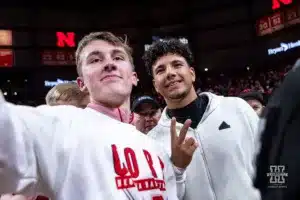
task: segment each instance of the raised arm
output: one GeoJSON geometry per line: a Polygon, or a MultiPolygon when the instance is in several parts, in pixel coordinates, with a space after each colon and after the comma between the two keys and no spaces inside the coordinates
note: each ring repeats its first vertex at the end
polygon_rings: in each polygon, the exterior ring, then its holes
{"type": "Polygon", "coordinates": [[[54,126],[51,117],[44,116],[40,109],[23,106],[17,106],[6,102],[0,91],[0,195],[8,193],[13,193],[22,194],[30,196],[34,195],[36,191],[36,186],[39,180],[38,167],[38,161],[36,153],[36,144],[43,144],[43,140],[49,142],[50,134],[54,126]]]}

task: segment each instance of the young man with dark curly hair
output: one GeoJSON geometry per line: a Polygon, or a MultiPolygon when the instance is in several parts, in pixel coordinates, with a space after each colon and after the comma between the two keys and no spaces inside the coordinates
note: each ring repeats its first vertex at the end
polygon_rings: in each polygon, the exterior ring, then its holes
{"type": "Polygon", "coordinates": [[[157,126],[147,134],[159,142],[163,142],[167,152],[171,153],[170,136],[169,132],[171,123],[176,119],[176,129],[179,130],[184,122],[189,119],[192,121],[191,126],[188,131],[187,136],[194,138],[199,145],[194,154],[192,161],[188,167],[182,171],[186,170],[186,185],[184,197],[185,200],[205,199],[206,200],[253,200],[260,199],[259,193],[253,186],[253,177],[255,170],[253,161],[257,150],[256,139],[257,141],[257,133],[258,117],[251,107],[242,99],[235,97],[227,97],[219,96],[206,92],[197,95],[193,84],[196,78],[194,68],[194,63],[193,56],[188,46],[175,39],[157,41],[152,44],[144,56],[145,65],[153,77],[153,83],[157,92],[163,96],[166,102],[167,106],[164,110],[157,126]]]}

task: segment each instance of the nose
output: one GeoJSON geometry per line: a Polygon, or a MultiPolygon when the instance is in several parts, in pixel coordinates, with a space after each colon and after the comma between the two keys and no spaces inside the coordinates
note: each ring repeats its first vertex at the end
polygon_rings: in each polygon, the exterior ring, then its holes
{"type": "Polygon", "coordinates": [[[148,122],[152,120],[152,117],[148,115],[146,116],[145,117],[145,121],[148,122]]]}
{"type": "Polygon", "coordinates": [[[176,76],[175,70],[174,70],[172,66],[167,66],[166,70],[167,78],[174,78],[172,77],[176,76]]]}
{"type": "Polygon", "coordinates": [[[104,71],[111,72],[111,71],[115,71],[117,68],[117,66],[111,63],[109,63],[104,66],[104,71]]]}

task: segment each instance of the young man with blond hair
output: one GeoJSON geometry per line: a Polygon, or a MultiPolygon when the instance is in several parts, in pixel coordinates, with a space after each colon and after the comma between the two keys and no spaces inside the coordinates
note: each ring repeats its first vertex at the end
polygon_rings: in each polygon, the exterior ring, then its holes
{"type": "Polygon", "coordinates": [[[45,98],[46,102],[46,104],[51,106],[62,105],[72,105],[80,108],[84,108],[88,105],[89,101],[89,96],[87,92],[82,92],[76,83],[61,83],[50,89],[45,98]]]}
{"type": "MultiPolygon", "coordinates": [[[[88,91],[91,103],[85,110],[69,106],[42,106],[37,108],[18,106],[5,102],[1,95],[0,102],[0,178],[1,182],[0,195],[6,193],[20,193],[33,196],[37,191],[55,200],[61,200],[78,199],[82,200],[99,199],[107,200],[138,199],[165,199],[178,200],[173,166],[168,156],[156,142],[138,131],[132,125],[121,123],[119,119],[110,114],[117,108],[124,104],[131,92],[133,86],[137,81],[133,66],[130,48],[127,44],[109,32],[90,33],[82,39],[76,52],[76,59],[78,74],[78,83],[82,91],[88,91]]],[[[184,143],[185,136],[188,125],[181,130],[180,137],[175,136],[175,132],[171,130],[173,141],[173,164],[188,165],[191,159],[190,153],[186,150],[192,148],[184,143]]],[[[178,180],[177,184],[178,188],[184,184],[184,180],[178,180]]]]}

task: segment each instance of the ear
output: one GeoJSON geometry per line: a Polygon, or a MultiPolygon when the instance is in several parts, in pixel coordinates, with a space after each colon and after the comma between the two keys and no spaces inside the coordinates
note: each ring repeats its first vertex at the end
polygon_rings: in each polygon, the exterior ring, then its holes
{"type": "Polygon", "coordinates": [[[84,83],[83,78],[81,77],[77,77],[77,81],[76,79],[77,83],[78,86],[82,92],[88,92],[88,90],[85,84],[84,83]]]}
{"type": "Polygon", "coordinates": [[[137,86],[139,80],[137,76],[137,73],[136,72],[132,72],[132,84],[135,86],[137,86]]]}
{"type": "Polygon", "coordinates": [[[193,67],[190,67],[189,69],[192,79],[193,84],[194,83],[196,79],[196,76],[195,71],[193,67]]]}

